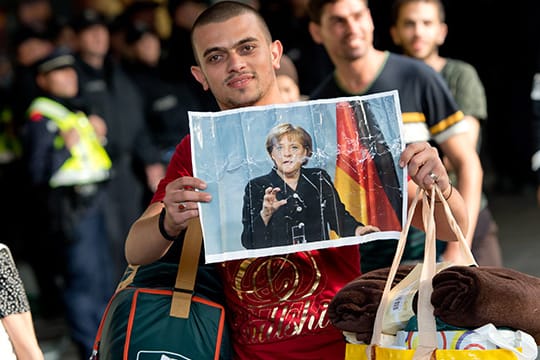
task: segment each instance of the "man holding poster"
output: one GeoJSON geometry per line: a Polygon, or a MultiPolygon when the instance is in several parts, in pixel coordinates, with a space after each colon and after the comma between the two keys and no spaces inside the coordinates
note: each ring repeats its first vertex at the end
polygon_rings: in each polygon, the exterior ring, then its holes
{"type": "MultiPolygon", "coordinates": [[[[330,324],[325,311],[337,291],[360,274],[358,245],[353,245],[274,256],[252,258],[225,262],[215,265],[201,263],[199,269],[208,268],[218,272],[223,289],[233,344],[235,359],[342,359],[345,355],[345,344],[341,332],[330,324]]],[[[192,39],[197,65],[192,67],[192,73],[205,90],[211,90],[222,110],[251,106],[283,103],[274,73],[279,66],[282,48],[280,41],[272,41],[268,28],[257,11],[238,2],[223,1],[214,4],[201,14],[193,26],[192,39]]],[[[199,216],[199,205],[212,201],[213,194],[206,192],[207,184],[201,179],[193,177],[191,158],[190,136],[186,136],[178,145],[169,165],[166,176],[160,183],[151,204],[133,225],[126,241],[126,256],[129,264],[144,264],[178,258],[183,234],[189,220],[199,216]]],[[[426,143],[410,144],[403,152],[399,162],[402,167],[407,166],[411,180],[407,183],[409,196],[413,197],[418,185],[429,190],[436,181],[450,205],[459,225],[463,230],[467,228],[467,214],[463,200],[458,191],[452,189],[445,169],[435,149],[426,143]]],[[[451,241],[456,239],[443,215],[443,207],[437,204],[437,237],[451,241]]],[[[414,223],[421,226],[421,207],[415,214],[414,223]]],[[[198,277],[196,286],[205,287],[198,277]]],[[[195,134],[201,138],[207,134],[195,134]]]]}

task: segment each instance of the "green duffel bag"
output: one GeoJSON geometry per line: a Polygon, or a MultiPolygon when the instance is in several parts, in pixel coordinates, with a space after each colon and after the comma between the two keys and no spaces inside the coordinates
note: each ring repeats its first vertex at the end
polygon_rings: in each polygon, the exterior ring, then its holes
{"type": "MultiPolygon", "coordinates": [[[[174,317],[170,313],[174,288],[162,285],[173,282],[178,269],[177,264],[159,263],[136,267],[129,267],[119,288],[112,297],[104,314],[97,334],[91,359],[100,360],[178,360],[195,359],[199,360],[210,359],[232,359],[225,316],[225,310],[222,305],[196,293],[192,296],[188,318],[174,317]],[[153,287],[146,287],[149,283],[153,287]]],[[[205,275],[200,268],[198,278],[205,275]]]]}

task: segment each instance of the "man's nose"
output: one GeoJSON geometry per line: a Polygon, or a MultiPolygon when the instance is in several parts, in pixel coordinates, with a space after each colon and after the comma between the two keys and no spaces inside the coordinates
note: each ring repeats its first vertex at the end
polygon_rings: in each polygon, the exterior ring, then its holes
{"type": "Polygon", "coordinates": [[[232,52],[229,56],[229,71],[240,71],[245,68],[245,62],[242,56],[241,55],[234,52],[232,52]]]}
{"type": "Polygon", "coordinates": [[[359,26],[357,21],[353,18],[351,17],[349,17],[345,19],[345,27],[347,31],[348,34],[356,32],[359,26]]]}

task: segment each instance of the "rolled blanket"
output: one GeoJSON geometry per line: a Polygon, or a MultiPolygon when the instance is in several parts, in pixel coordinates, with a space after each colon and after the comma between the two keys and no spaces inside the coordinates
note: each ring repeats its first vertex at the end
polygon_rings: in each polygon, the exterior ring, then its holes
{"type": "Polygon", "coordinates": [[[485,266],[481,267],[453,266],[438,273],[433,279],[433,293],[431,299],[434,309],[434,315],[450,325],[468,328],[475,328],[491,323],[497,327],[509,327],[517,330],[521,330],[533,336],[536,342],[540,344],[540,278],[535,277],[512,269],[485,266]]]}
{"type": "MultiPolygon", "coordinates": [[[[375,318],[390,269],[390,266],[365,273],[350,282],[337,292],[329,305],[328,312],[328,317],[334,326],[343,331],[348,331],[356,333],[357,340],[368,343],[371,339],[375,318]]],[[[401,265],[398,269],[392,285],[393,287],[402,280],[414,267],[414,265],[401,265]]]]}

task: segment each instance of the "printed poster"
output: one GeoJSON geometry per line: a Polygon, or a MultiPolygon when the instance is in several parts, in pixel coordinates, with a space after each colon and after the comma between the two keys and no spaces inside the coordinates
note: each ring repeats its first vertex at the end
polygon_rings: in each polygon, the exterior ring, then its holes
{"type": "Polygon", "coordinates": [[[211,263],[229,260],[281,254],[363,243],[375,240],[398,239],[406,217],[406,169],[399,168],[398,161],[403,148],[401,115],[397,90],[378,94],[245,108],[215,112],[189,112],[194,175],[208,183],[207,191],[213,195],[212,202],[199,204],[204,241],[206,263],[211,263]]]}

